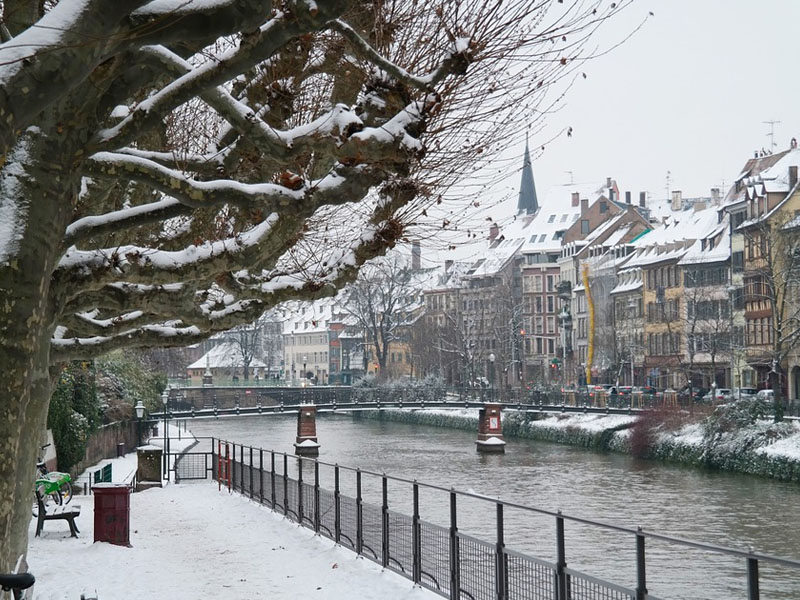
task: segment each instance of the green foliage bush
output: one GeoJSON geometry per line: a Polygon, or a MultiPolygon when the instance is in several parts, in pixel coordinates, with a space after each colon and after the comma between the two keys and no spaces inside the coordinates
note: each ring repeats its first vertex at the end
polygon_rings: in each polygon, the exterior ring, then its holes
{"type": "Polygon", "coordinates": [[[108,420],[122,420],[131,418],[133,414],[133,408],[138,400],[142,400],[148,411],[155,411],[160,409],[160,396],[167,384],[166,373],[152,369],[143,357],[134,352],[115,351],[97,359],[97,370],[109,381],[109,386],[113,388],[113,394],[109,391],[102,400],[108,405],[108,420]]]}
{"type": "Polygon", "coordinates": [[[65,366],[62,371],[51,399],[48,416],[48,427],[52,431],[58,459],[58,470],[67,471],[84,457],[88,436],[99,424],[101,416],[95,388],[95,368],[92,362],[75,361],[65,366]]]}

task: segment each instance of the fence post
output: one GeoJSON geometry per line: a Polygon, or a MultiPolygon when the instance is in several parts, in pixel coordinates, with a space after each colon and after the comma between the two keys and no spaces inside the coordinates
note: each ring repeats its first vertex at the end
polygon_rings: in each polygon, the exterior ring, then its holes
{"type": "Polygon", "coordinates": [[[236,444],[231,442],[231,454],[225,457],[228,459],[228,491],[233,490],[235,493],[236,489],[236,444]],[[231,456],[234,459],[231,462],[231,456]]]}
{"type": "Polygon", "coordinates": [[[507,585],[505,549],[504,540],[504,523],[503,504],[497,501],[496,508],[497,542],[496,543],[496,588],[497,600],[505,600],[507,596],[507,585]]]}
{"type": "Polygon", "coordinates": [[[320,512],[320,495],[319,472],[319,464],[316,459],[314,462],[314,476],[315,480],[314,487],[314,529],[316,533],[320,533],[320,523],[321,519],[320,512]]]}
{"type": "Polygon", "coordinates": [[[284,515],[288,515],[288,456],[285,452],[283,455],[283,480],[284,484],[283,488],[284,515]]]}
{"type": "Polygon", "coordinates": [[[260,504],[264,505],[263,474],[264,476],[263,465],[263,450],[261,447],[259,450],[259,500],[260,504]]]}
{"type": "Polygon", "coordinates": [[[240,491],[244,496],[245,491],[244,487],[245,483],[244,470],[244,446],[240,444],[240,461],[239,459],[240,467],[240,491]]]}
{"type": "Polygon", "coordinates": [[[450,495],[450,530],[449,534],[450,558],[450,596],[451,600],[460,600],[460,569],[459,550],[457,522],[457,509],[456,494],[455,490],[451,488],[450,495]]]}
{"type": "Polygon", "coordinates": [[[340,497],[340,476],[338,463],[334,467],[334,507],[335,511],[334,532],[334,537],[336,544],[340,543],[341,532],[340,497]]]}
{"type": "Polygon", "coordinates": [[[356,472],[356,551],[358,555],[362,554],[363,546],[363,525],[362,502],[361,469],[357,469],[356,472]]]}
{"type": "Polygon", "coordinates": [[[303,458],[298,457],[298,514],[298,522],[301,526],[303,523],[303,458]]]}
{"type": "Polygon", "coordinates": [[[556,533],[557,553],[556,574],[557,600],[568,600],[567,581],[567,576],[565,572],[566,567],[565,550],[564,519],[559,509],[556,519],[556,533]]]}
{"type": "Polygon", "coordinates": [[[636,550],[637,572],[637,577],[636,600],[643,600],[647,597],[646,576],[645,545],[645,538],[642,532],[642,528],[638,526],[636,536],[636,550]]]}
{"type": "Polygon", "coordinates": [[[249,449],[249,481],[250,499],[252,499],[254,495],[253,476],[253,449],[252,445],[249,449]]]}
{"type": "Polygon", "coordinates": [[[413,506],[412,529],[412,579],[415,584],[421,583],[421,551],[419,501],[419,488],[416,479],[413,484],[413,506]]]}
{"type": "Polygon", "coordinates": [[[270,473],[270,479],[271,489],[270,494],[271,506],[273,510],[275,510],[276,504],[275,481],[275,455],[274,450],[270,450],[270,455],[271,466],[270,473]]]}
{"type": "Polygon", "coordinates": [[[760,600],[759,581],[759,572],[758,559],[747,557],[747,569],[748,591],[748,600],[760,600]]]}
{"type": "Polygon", "coordinates": [[[388,479],[384,473],[382,476],[382,520],[382,565],[385,569],[389,563],[389,526],[388,503],[388,479]]]}

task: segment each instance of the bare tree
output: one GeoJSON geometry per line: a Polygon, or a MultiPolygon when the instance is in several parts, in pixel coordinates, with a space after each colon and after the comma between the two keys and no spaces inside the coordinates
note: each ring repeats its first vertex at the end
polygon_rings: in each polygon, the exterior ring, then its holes
{"type": "Polygon", "coordinates": [[[261,347],[261,331],[259,325],[260,318],[251,324],[242,325],[229,330],[225,336],[226,340],[231,343],[241,357],[242,373],[244,381],[249,381],[250,370],[250,366],[255,358],[259,358],[261,347]]]}
{"type": "Polygon", "coordinates": [[[416,291],[413,287],[412,274],[404,259],[396,254],[362,268],[357,280],[345,290],[347,299],[345,308],[350,315],[354,317],[364,332],[366,344],[374,349],[379,366],[379,377],[386,376],[387,358],[393,345],[398,339],[398,332],[410,316],[409,309],[416,301],[416,291]]]}
{"type": "Polygon", "coordinates": [[[0,432],[0,529],[6,533],[0,553],[0,571],[9,571],[25,553],[36,446],[45,424],[55,365],[74,358],[92,358],[119,347],[185,346],[249,321],[284,300],[321,298],[354,279],[362,263],[383,253],[482,158],[487,161],[524,114],[541,118],[561,95],[557,83],[575,75],[592,49],[587,43],[596,27],[630,2],[540,2],[492,0],[377,2],[355,0],[198,2],[179,0],[16,0],[0,4],[0,78],[4,92],[0,98],[0,214],[4,215],[0,238],[0,357],[3,363],[0,432]]]}

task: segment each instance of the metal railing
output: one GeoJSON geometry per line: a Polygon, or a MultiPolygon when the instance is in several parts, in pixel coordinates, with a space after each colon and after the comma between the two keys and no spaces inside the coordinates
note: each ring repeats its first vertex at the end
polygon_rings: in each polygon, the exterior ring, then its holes
{"type": "MultiPolygon", "coordinates": [[[[308,528],[446,598],[476,600],[548,599],[555,600],[656,600],[647,587],[648,566],[646,548],[652,541],[729,557],[742,562],[746,595],[729,594],[724,597],[760,598],[759,564],[793,569],[800,577],[800,561],[669,536],[638,528],[624,527],[486,497],[481,495],[268,450],[211,439],[212,452],[191,452],[176,462],[176,481],[192,476],[218,478],[220,465],[229,476],[226,486],[308,528]],[[564,527],[568,523],[591,527],[594,534],[613,532],[630,538],[628,549],[635,555],[633,573],[624,574],[614,571],[614,578],[636,580],[631,587],[568,567],[564,527]],[[505,512],[508,508],[553,519],[555,530],[555,560],[545,560],[506,548],[505,512]],[[459,531],[459,503],[467,498],[492,505],[496,529],[495,540],[487,541],[459,531]],[[449,524],[442,526],[420,518],[420,490],[447,494],[449,524]],[[411,487],[411,516],[389,508],[389,482],[411,487]],[[327,479],[332,483],[332,490],[321,485],[321,468],[328,469],[327,479]],[[343,472],[353,477],[348,496],[342,484],[343,472]],[[380,484],[371,489],[371,496],[365,493],[366,479],[380,484]],[[297,471],[290,475],[290,465],[297,471]]],[[[703,591],[692,597],[707,597],[703,591]]]]}

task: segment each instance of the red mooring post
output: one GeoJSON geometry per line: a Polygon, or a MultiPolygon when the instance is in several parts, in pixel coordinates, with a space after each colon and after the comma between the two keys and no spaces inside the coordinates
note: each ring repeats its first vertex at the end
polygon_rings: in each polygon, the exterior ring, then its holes
{"type": "Polygon", "coordinates": [[[501,417],[501,404],[487,404],[479,411],[478,434],[478,438],[476,441],[476,447],[478,452],[493,453],[504,453],[506,443],[503,439],[501,417]]]}
{"type": "Polygon", "coordinates": [[[298,414],[296,443],[294,444],[295,448],[295,454],[299,456],[310,456],[315,457],[319,455],[319,445],[316,433],[316,407],[313,405],[301,405],[298,414]]]}

